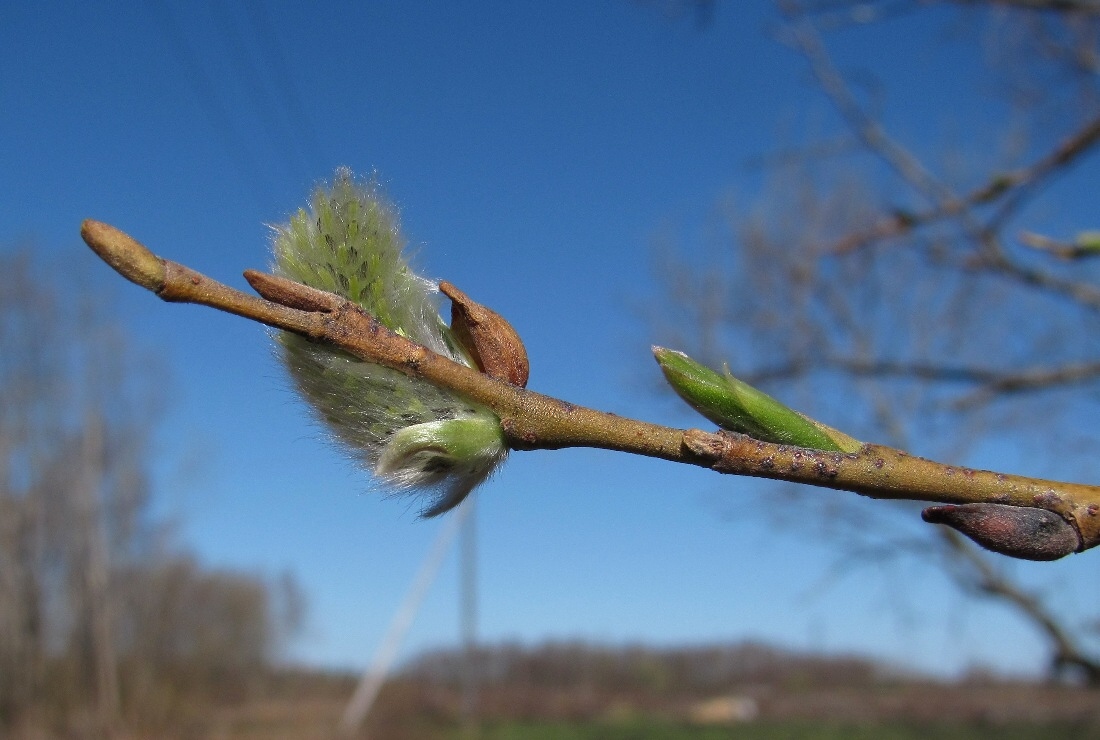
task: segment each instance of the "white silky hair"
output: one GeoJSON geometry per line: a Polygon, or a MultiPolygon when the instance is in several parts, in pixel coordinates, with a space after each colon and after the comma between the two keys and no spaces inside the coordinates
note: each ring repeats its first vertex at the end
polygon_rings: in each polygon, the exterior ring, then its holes
{"type": "MultiPolygon", "coordinates": [[[[340,447],[369,468],[377,479],[392,490],[427,495],[423,516],[434,516],[456,506],[501,463],[507,451],[497,418],[491,411],[420,379],[357,358],[293,334],[279,332],[280,355],[297,388],[340,447]]],[[[395,207],[381,194],[377,181],[358,182],[346,168],[339,169],[331,186],[316,188],[308,210],[300,209],[287,224],[274,227],[273,249],[277,274],[354,301],[390,328],[429,349],[468,366],[473,366],[438,313],[436,284],[414,273],[408,265],[395,207]]]]}

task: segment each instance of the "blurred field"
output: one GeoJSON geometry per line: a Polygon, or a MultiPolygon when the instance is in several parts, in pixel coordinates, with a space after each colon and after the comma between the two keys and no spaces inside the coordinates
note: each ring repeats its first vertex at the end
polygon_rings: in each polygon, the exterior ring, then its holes
{"type": "MultiPolygon", "coordinates": [[[[499,646],[478,651],[481,680],[475,716],[463,718],[460,651],[446,651],[420,657],[386,685],[358,737],[391,740],[650,740],[718,740],[728,738],[755,740],[907,740],[911,738],[969,739],[1100,738],[1100,692],[1088,688],[977,677],[951,684],[898,673],[863,659],[806,656],[757,645],[661,650],[560,644],[529,648],[499,646]]],[[[355,685],[354,677],[286,671],[269,677],[260,694],[229,705],[200,707],[172,726],[125,737],[158,737],[292,740],[335,737],[338,720],[355,685]]]]}
{"type": "MultiPolygon", "coordinates": [[[[535,650],[523,653],[525,667],[539,669],[521,681],[513,670],[501,679],[488,677],[478,693],[476,718],[463,719],[461,687],[444,674],[426,675],[424,662],[413,664],[386,685],[358,737],[379,740],[726,740],[904,740],[920,738],[967,739],[1100,738],[1100,691],[1068,686],[985,680],[941,683],[915,678],[881,676],[869,685],[855,679],[853,660],[807,659],[780,653],[787,667],[771,666],[771,679],[746,681],[719,694],[692,694],[673,684],[644,688],[625,680],[639,663],[625,659],[628,669],[614,680],[594,677],[583,659],[576,661],[578,672],[569,675],[548,669],[556,662],[535,650]],[[834,662],[843,666],[850,679],[823,679],[834,662]],[[814,674],[801,671],[807,660],[822,669],[814,674]]],[[[128,715],[111,738],[122,739],[308,740],[338,737],[338,721],[356,682],[352,676],[292,671],[273,672],[242,695],[181,703],[159,716],[128,715]]],[[[107,737],[69,719],[63,724],[41,714],[3,738],[17,740],[107,737]]],[[[660,666],[683,661],[683,654],[643,652],[650,667],[642,683],[661,673],[660,666]]],[[[602,660],[622,652],[597,651],[602,660]]]]}
{"type": "MultiPolygon", "coordinates": [[[[567,725],[559,724],[513,724],[487,728],[478,737],[484,740],[628,740],[729,740],[908,740],[912,739],[953,740],[1008,740],[1042,738],[1059,739],[1100,737],[1076,727],[1022,725],[1014,726],[930,725],[885,724],[863,725],[793,722],[761,722],[730,728],[702,728],[671,724],[652,723],[567,725]]],[[[463,737],[460,732],[452,737],[463,737]]]]}
{"type": "MultiPolygon", "coordinates": [[[[1095,723],[963,721],[916,722],[903,720],[858,722],[827,720],[789,720],[769,719],[733,724],[704,725],[658,718],[604,719],[561,721],[518,720],[481,722],[477,727],[466,726],[454,719],[412,713],[401,717],[387,712],[384,721],[371,723],[371,729],[358,735],[365,738],[443,740],[728,740],[918,740],[1030,740],[1034,738],[1076,740],[1100,738],[1100,726],[1095,723]]],[[[248,706],[224,717],[210,733],[195,736],[225,738],[330,738],[342,705],[327,702],[289,703],[248,706]]]]}
{"type": "MultiPolygon", "coordinates": [[[[371,729],[357,736],[393,740],[613,740],[912,740],[1030,740],[1037,738],[1056,740],[1084,740],[1100,737],[1100,725],[1065,722],[1019,722],[965,721],[915,722],[909,721],[857,722],[768,719],[736,724],[699,725],[681,721],[639,718],[621,720],[557,721],[522,720],[481,722],[476,728],[438,717],[410,715],[399,717],[389,713],[383,722],[370,722],[371,729]]],[[[313,702],[249,705],[222,716],[219,721],[189,736],[237,739],[269,738],[290,740],[332,737],[342,705],[334,702],[313,702]]]]}

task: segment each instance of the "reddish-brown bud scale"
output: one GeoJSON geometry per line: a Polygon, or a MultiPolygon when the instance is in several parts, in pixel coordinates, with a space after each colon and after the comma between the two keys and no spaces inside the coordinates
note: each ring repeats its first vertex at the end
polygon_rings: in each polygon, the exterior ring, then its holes
{"type": "Polygon", "coordinates": [[[452,284],[442,280],[438,289],[452,301],[451,328],[454,335],[484,374],[522,388],[526,386],[529,376],[529,362],[525,348],[518,334],[510,324],[495,311],[473,301],[452,284]]]}
{"type": "Polygon", "coordinates": [[[988,503],[926,507],[921,517],[927,522],[947,525],[967,536],[986,549],[1013,557],[1030,560],[1045,561],[1055,560],[1077,551],[1081,543],[1076,529],[1060,515],[1044,509],[988,503]]]}

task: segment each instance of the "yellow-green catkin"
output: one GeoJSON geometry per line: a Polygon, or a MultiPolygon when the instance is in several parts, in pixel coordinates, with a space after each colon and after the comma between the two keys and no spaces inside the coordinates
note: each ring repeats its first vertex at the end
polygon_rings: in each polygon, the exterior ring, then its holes
{"type": "MultiPolygon", "coordinates": [[[[288,333],[278,333],[281,357],[299,391],[345,450],[369,467],[378,480],[395,489],[428,494],[423,514],[431,517],[454,507],[493,471],[507,454],[500,423],[490,411],[425,382],[288,333]]],[[[357,181],[349,170],[341,167],[330,185],[316,188],[307,207],[294,214],[288,223],[275,227],[273,246],[276,272],[283,277],[339,295],[354,302],[391,329],[433,351],[473,367],[440,316],[436,302],[437,286],[411,271],[396,209],[384,196],[376,181],[357,181]]]]}

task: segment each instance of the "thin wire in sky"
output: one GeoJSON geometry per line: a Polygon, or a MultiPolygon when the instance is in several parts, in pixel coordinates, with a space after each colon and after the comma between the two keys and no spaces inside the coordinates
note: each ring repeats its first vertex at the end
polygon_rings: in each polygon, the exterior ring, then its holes
{"type": "Polygon", "coordinates": [[[165,0],[159,0],[148,4],[158,18],[163,32],[185,72],[199,105],[212,127],[221,139],[228,156],[233,162],[248,190],[256,197],[258,206],[264,207],[270,200],[266,195],[267,188],[262,184],[268,181],[263,175],[259,163],[252,155],[245,139],[237,130],[216,86],[183,34],[165,0]]]}
{"type": "Polygon", "coordinates": [[[307,108],[303,104],[301,95],[282,50],[274,28],[268,17],[265,2],[244,3],[248,12],[254,33],[266,62],[265,68],[273,75],[279,96],[293,124],[295,131],[300,134],[298,141],[305,149],[307,162],[315,165],[318,159],[327,166],[330,162],[327,151],[322,144],[307,108]]]}
{"type": "Polygon", "coordinates": [[[292,128],[286,106],[280,103],[280,94],[269,90],[269,77],[263,73],[250,52],[250,48],[231,9],[219,0],[211,0],[208,4],[214,17],[214,24],[219,30],[228,57],[249,102],[259,115],[264,133],[273,139],[273,149],[279,153],[276,157],[293,180],[309,179],[309,172],[298,145],[298,138],[292,128]]]}

